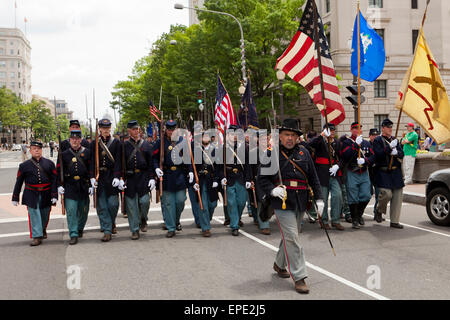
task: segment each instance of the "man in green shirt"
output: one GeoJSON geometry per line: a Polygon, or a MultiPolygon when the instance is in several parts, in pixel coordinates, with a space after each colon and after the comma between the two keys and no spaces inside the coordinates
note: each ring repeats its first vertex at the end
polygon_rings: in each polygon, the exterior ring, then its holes
{"type": "Polygon", "coordinates": [[[418,146],[418,136],[414,129],[414,123],[408,123],[406,127],[408,132],[402,141],[403,149],[404,153],[403,166],[404,179],[406,185],[413,183],[412,179],[414,171],[414,167],[415,163],[417,150],[418,146]]]}

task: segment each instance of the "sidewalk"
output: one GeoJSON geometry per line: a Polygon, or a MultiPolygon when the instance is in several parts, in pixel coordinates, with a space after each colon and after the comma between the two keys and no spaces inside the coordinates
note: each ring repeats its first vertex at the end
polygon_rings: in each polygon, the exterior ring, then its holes
{"type": "Polygon", "coordinates": [[[403,197],[403,201],[408,203],[412,203],[425,206],[426,204],[426,184],[411,184],[413,185],[408,185],[404,188],[403,197]]]}

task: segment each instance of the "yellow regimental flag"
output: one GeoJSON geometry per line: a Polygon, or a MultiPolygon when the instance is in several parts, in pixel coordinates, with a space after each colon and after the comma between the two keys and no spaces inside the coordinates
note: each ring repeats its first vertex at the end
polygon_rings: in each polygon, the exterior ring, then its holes
{"type": "Polygon", "coordinates": [[[450,141],[450,106],[446,88],[445,88],[436,62],[428,46],[422,29],[419,36],[414,59],[403,81],[396,104],[396,107],[404,112],[413,119],[435,140],[437,144],[441,144],[450,141]]]}

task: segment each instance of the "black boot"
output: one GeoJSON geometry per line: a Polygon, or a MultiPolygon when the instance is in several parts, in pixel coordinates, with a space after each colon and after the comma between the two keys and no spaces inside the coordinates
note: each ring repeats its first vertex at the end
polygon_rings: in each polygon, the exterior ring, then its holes
{"type": "Polygon", "coordinates": [[[352,219],[352,228],[355,229],[360,229],[359,223],[359,219],[358,204],[349,204],[350,211],[352,219]]]}
{"type": "Polygon", "coordinates": [[[363,226],[363,225],[365,225],[364,217],[363,219],[364,212],[369,202],[362,202],[358,204],[358,210],[359,224],[363,226]]]}

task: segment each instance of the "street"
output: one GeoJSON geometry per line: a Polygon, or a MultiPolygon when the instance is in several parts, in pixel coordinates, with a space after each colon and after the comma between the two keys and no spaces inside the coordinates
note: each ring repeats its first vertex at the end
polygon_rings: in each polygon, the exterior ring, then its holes
{"type": "Polygon", "coordinates": [[[244,209],[243,226],[238,237],[232,237],[229,228],[223,226],[222,202],[214,213],[211,238],[203,238],[195,225],[189,201],[181,217],[183,230],[170,240],[166,238],[159,204],[152,202],[149,215],[149,230],[136,241],[131,240],[127,222],[119,212],[117,223],[120,230],[110,243],[102,243],[99,222],[92,204],[85,234],[76,246],[69,246],[66,220],[61,214],[60,207],[53,208],[48,229],[48,238],[40,247],[30,247],[26,207],[13,208],[10,201],[17,168],[12,164],[20,162],[20,153],[1,152],[0,159],[0,209],[0,299],[107,299],[216,300],[297,300],[316,299],[339,300],[405,299],[407,300],[450,299],[450,229],[436,226],[429,221],[424,207],[412,204],[403,203],[401,221],[405,226],[404,230],[390,229],[388,219],[380,225],[372,220],[373,199],[366,210],[366,226],[358,231],[351,229],[351,224],[345,223],[346,231],[329,231],[336,253],[334,257],[324,231],[317,224],[310,224],[306,219],[300,238],[305,251],[309,275],[307,282],[311,290],[310,295],[300,295],[295,292],[292,280],[279,278],[272,268],[281,237],[275,219],[271,220],[271,236],[263,236],[244,209]],[[11,168],[5,168],[7,162],[11,168]]]}

